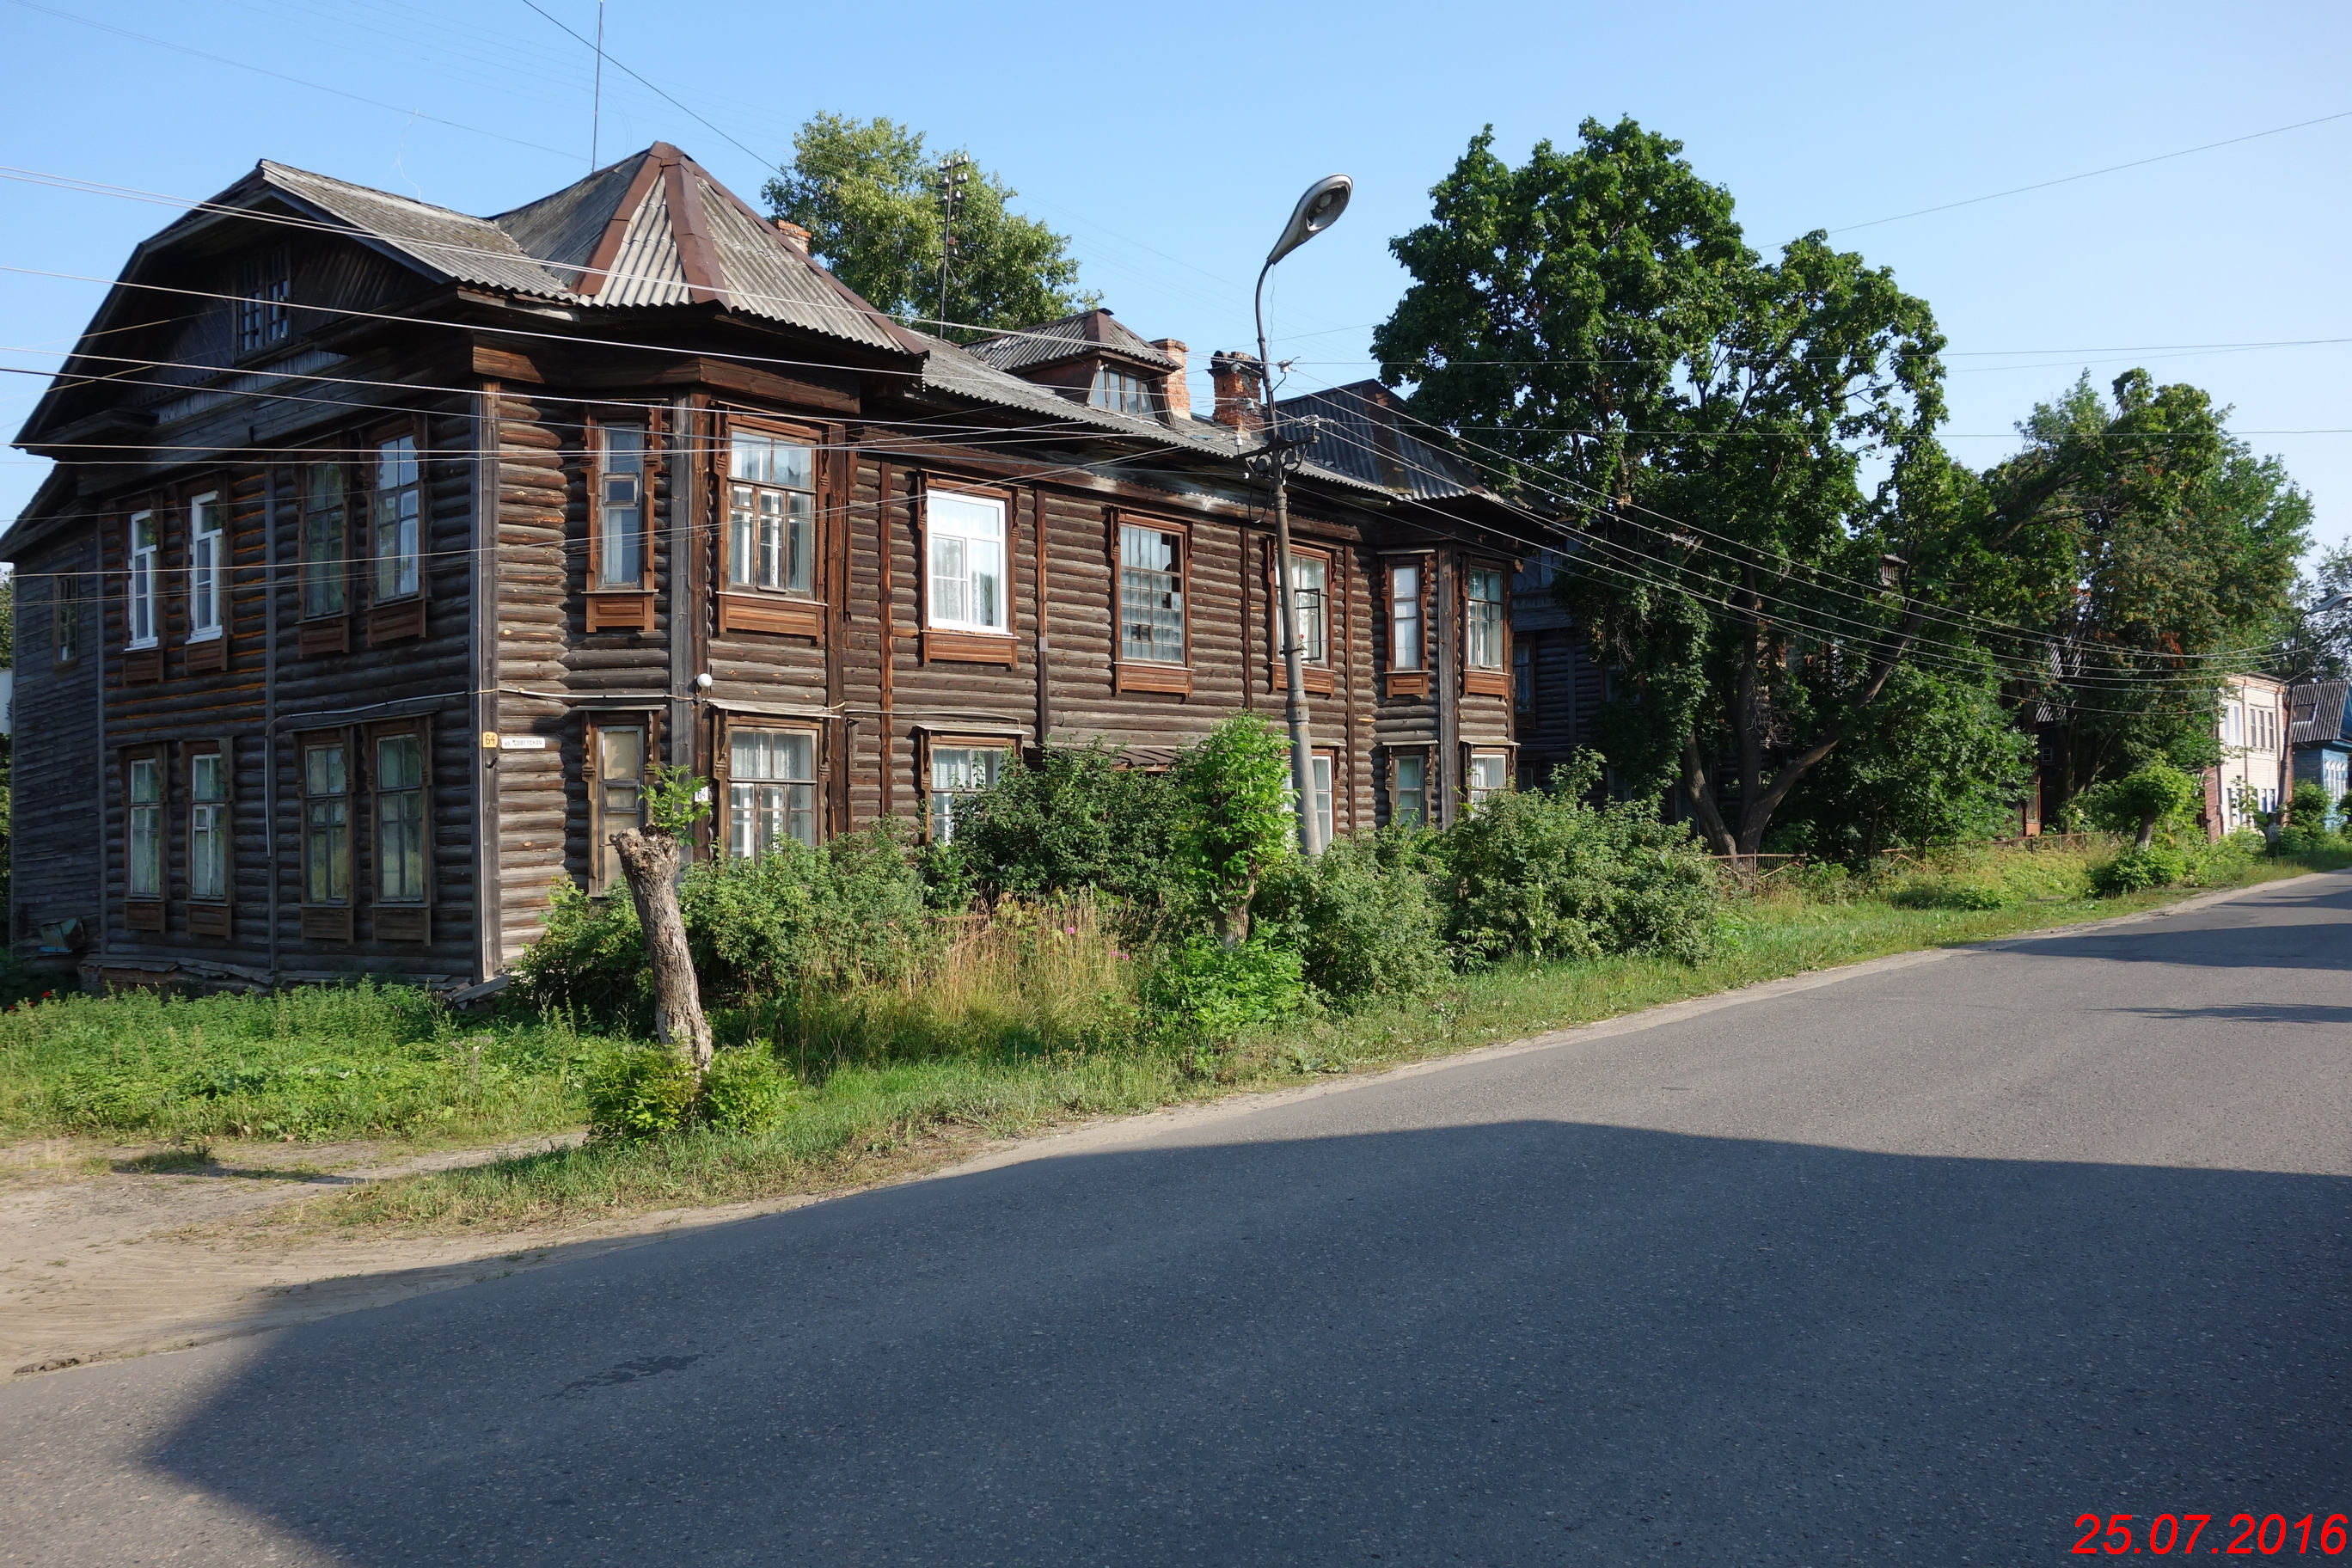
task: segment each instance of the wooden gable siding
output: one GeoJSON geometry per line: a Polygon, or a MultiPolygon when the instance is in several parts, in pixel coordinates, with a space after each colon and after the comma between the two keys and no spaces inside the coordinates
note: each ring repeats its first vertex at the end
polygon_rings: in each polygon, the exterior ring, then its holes
{"type": "Polygon", "coordinates": [[[75,575],[96,569],[101,525],[91,521],[64,523],[54,543],[17,563],[16,674],[14,693],[13,812],[11,847],[11,941],[20,947],[37,942],[42,926],[79,920],[94,944],[100,932],[102,840],[89,808],[101,772],[97,724],[102,651],[97,580],[75,575]],[[79,593],[77,658],[63,666],[54,661],[54,605],[60,592],[79,593]]]}
{"type": "MultiPolygon", "coordinates": [[[[427,286],[421,275],[362,247],[337,239],[303,237],[299,232],[255,226],[254,248],[285,247],[289,258],[291,304],[320,308],[291,311],[289,339],[249,353],[241,349],[237,299],[194,300],[138,290],[148,305],[183,312],[145,337],[151,351],[133,346],[100,352],[152,353],[163,363],[137,374],[141,383],[124,401],[131,406],[153,407],[185,396],[184,389],[212,380],[222,369],[250,363],[262,369],[307,340],[332,334],[349,325],[352,318],[327,311],[366,311],[395,307],[427,286]]],[[[194,286],[234,296],[245,288],[244,252],[225,255],[194,286]]],[[[230,399],[248,411],[239,416],[239,425],[253,416],[249,399],[230,399]]]]}

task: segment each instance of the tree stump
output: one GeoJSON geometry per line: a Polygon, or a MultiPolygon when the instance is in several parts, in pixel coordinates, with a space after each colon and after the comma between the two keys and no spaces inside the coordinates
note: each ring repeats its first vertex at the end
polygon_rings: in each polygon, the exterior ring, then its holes
{"type": "Polygon", "coordinates": [[[676,888],[683,848],[675,837],[632,829],[614,835],[610,841],[618,854],[635,903],[651,962],[656,992],[656,1033],[660,1041],[684,1050],[698,1083],[712,1059],[713,1034],[703,1012],[676,888]]]}

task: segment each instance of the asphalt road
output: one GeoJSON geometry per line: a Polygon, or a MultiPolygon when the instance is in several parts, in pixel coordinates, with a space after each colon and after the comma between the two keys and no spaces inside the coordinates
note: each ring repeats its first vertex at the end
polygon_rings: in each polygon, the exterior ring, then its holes
{"type": "Polygon", "coordinates": [[[877,1193],[240,1342],[30,1379],[0,1388],[0,1561],[52,1563],[2060,1563],[2084,1514],[2212,1514],[2197,1551],[2231,1542],[2228,1516],[2352,1511],[2352,877],[2273,886],[2200,910],[1817,978],[1665,1022],[1058,1144],[1051,1156],[877,1193]]]}

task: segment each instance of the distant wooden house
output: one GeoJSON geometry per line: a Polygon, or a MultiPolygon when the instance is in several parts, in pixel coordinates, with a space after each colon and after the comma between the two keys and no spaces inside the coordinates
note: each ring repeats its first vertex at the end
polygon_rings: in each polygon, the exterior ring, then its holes
{"type": "MultiPolygon", "coordinates": [[[[703,854],[757,855],[789,835],[813,843],[893,813],[947,832],[949,802],[1044,744],[1104,740],[1150,763],[1235,709],[1281,715],[1272,531],[1245,457],[1263,444],[1253,359],[1216,355],[1214,409],[1190,409],[1181,342],[1141,340],[1104,310],[957,347],[881,315],[809,258],[804,233],[766,219],[675,148],[660,143],[537,202],[486,220],[269,163],[140,246],[16,443],[58,466],[0,543],[20,587],[12,939],[75,952],[90,979],[264,984],[380,973],[457,986],[498,975],[535,936],[554,885],[616,886],[607,836],[637,820],[646,765],[669,759],[714,782],[703,854]]],[[[1443,822],[1525,770],[1523,737],[1555,690],[1571,726],[1591,680],[1558,616],[1531,610],[1532,522],[1369,384],[1286,401],[1282,420],[1318,419],[1292,491],[1321,812],[1339,834],[1405,818],[1443,822]]]]}

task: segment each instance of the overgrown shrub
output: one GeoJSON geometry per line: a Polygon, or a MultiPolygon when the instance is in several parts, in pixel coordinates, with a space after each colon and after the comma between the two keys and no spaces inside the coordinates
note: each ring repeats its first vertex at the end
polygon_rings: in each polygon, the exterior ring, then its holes
{"type": "Polygon", "coordinates": [[[792,1086],[764,1047],[750,1047],[718,1051],[705,1075],[697,1111],[699,1119],[718,1130],[737,1134],[755,1134],[768,1130],[781,1118],[792,1097],[792,1086]]]}
{"type": "MultiPolygon", "coordinates": [[[[914,968],[934,942],[922,881],[899,819],[886,818],[867,829],[837,837],[817,850],[792,839],[756,861],[727,858],[694,862],[680,879],[679,902],[705,1002],[728,1006],[789,986],[850,977],[890,978],[914,968]]],[[[515,964],[528,999],[543,1005],[570,1006],[646,1031],[652,1019],[651,979],[634,903],[625,897],[591,898],[567,883],[554,889],[546,932],[515,964]]]]}
{"type": "Polygon", "coordinates": [[[1262,882],[1297,855],[1297,825],[1291,788],[1290,752],[1283,736],[1267,721],[1250,714],[1234,714],[1220,721],[1205,737],[1181,754],[1171,778],[1178,809],[1171,837],[1173,864],[1192,916],[1212,923],[1229,945],[1248,937],[1251,905],[1262,882]]]}
{"type": "Polygon", "coordinates": [[[1904,884],[1889,894],[1889,901],[1897,907],[1980,911],[2005,909],[2015,901],[2003,888],[1951,878],[1937,878],[1904,884]]]}
{"type": "Polygon", "coordinates": [[[589,1129],[592,1141],[631,1142],[668,1135],[684,1128],[693,1113],[697,1089],[691,1068],[681,1055],[663,1046],[635,1046],[612,1051],[598,1063],[588,1078],[589,1129]]]}
{"type": "MultiPolygon", "coordinates": [[[[1171,847],[1175,806],[1168,779],[1122,765],[1116,747],[1099,742],[1087,748],[1048,747],[1034,766],[1008,765],[990,790],[956,805],[954,850],[934,861],[935,886],[975,889],[988,896],[1035,900],[1087,891],[1151,909],[1162,902],[1171,890],[1171,847]]],[[[970,900],[968,892],[950,907],[960,908],[970,900]]]]}
{"type": "Polygon", "coordinates": [[[2328,802],[2324,787],[2316,780],[2305,779],[2294,783],[2290,793],[2290,821],[2307,824],[2315,827],[2321,827],[2329,813],[2328,802]]]}
{"type": "Polygon", "coordinates": [[[1339,839],[1315,861],[1297,858],[1273,871],[1255,903],[1254,928],[1263,936],[1299,952],[1305,981],[1324,999],[1344,1007],[1378,994],[1408,995],[1434,984],[1451,967],[1443,939],[1443,916],[1425,870],[1418,863],[1424,835],[1412,835],[1412,842],[1382,846],[1379,840],[1339,839]]]}
{"type": "Polygon", "coordinates": [[[1150,967],[1140,992],[1146,1019],[1163,1036],[1219,1044],[1297,1013],[1307,1002],[1299,953],[1273,941],[1257,939],[1229,948],[1214,937],[1195,934],[1160,952],[1150,967]]]}
{"type": "Polygon", "coordinates": [[[2202,791],[2197,780],[2168,763],[2147,763],[2126,776],[2094,786],[2079,798],[2091,826],[2110,831],[2133,833],[2137,847],[2147,849],[2158,829],[2168,830],[2182,822],[2202,791]]]}
{"type": "Polygon", "coordinates": [[[2093,868],[2091,876],[2095,889],[2102,895],[2111,897],[2133,891],[2167,887],[2181,881],[2190,868],[2188,857],[2170,845],[2129,846],[2109,861],[2093,868]]]}
{"type": "Polygon", "coordinates": [[[1508,791],[1487,801],[1443,836],[1448,935],[1465,960],[1489,962],[1509,956],[1545,961],[1647,951],[1695,963],[1714,950],[1719,939],[1720,901],[1715,866],[1684,828],[1657,822],[1654,812],[1633,801],[1596,809],[1582,798],[1598,771],[1590,754],[1556,772],[1549,789],[1534,792],[1508,791]]]}

